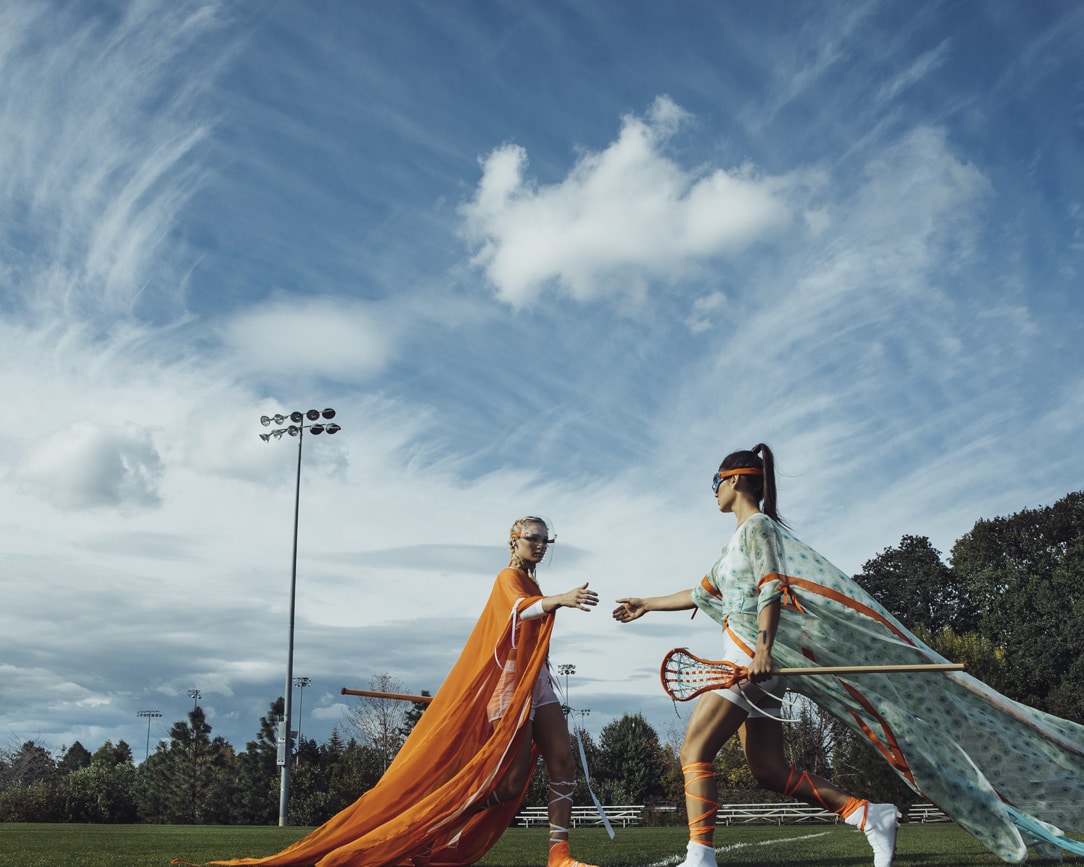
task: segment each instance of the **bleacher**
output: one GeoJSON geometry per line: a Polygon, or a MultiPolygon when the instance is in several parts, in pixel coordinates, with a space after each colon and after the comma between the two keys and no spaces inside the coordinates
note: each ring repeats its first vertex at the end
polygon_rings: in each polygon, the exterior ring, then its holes
{"type": "Polygon", "coordinates": [[[932,804],[928,803],[917,803],[910,806],[907,812],[906,822],[928,823],[948,822],[952,821],[948,815],[932,804]]]}
{"type": "MultiPolygon", "coordinates": [[[[640,824],[641,816],[644,809],[643,805],[617,805],[603,807],[612,826],[630,827],[640,824]]],[[[590,805],[573,805],[571,821],[573,827],[583,827],[602,826],[603,822],[596,808],[590,805]]],[[[547,807],[524,807],[515,818],[516,822],[524,827],[548,824],[548,816],[547,807]]]]}
{"type": "MultiPolygon", "coordinates": [[[[820,808],[791,802],[777,803],[728,804],[719,806],[716,816],[716,825],[761,824],[787,825],[813,823],[837,823],[841,821],[838,815],[820,808]]],[[[642,824],[644,805],[612,805],[603,807],[612,825],[624,827],[636,826],[642,824]]],[[[948,822],[951,818],[930,803],[916,803],[908,808],[905,821],[915,823],[948,822]]],[[[602,820],[595,808],[589,805],[574,805],[572,809],[571,823],[573,827],[593,827],[602,825],[602,820]]],[[[516,823],[525,828],[548,825],[547,807],[523,807],[515,818],[516,823]]]]}
{"type": "Polygon", "coordinates": [[[817,807],[794,803],[758,803],[754,804],[732,804],[720,805],[716,814],[716,825],[757,824],[770,824],[835,823],[841,820],[839,815],[817,807]]]}

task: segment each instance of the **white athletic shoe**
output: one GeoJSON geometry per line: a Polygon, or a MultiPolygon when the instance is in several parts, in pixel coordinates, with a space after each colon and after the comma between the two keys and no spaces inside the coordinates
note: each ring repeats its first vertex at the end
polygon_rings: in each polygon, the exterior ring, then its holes
{"type": "Polygon", "coordinates": [[[900,814],[894,804],[872,804],[868,806],[862,829],[870,844],[874,854],[874,867],[892,867],[900,814]]]}
{"type": "Polygon", "coordinates": [[[717,864],[714,847],[690,841],[687,845],[687,855],[685,860],[676,867],[716,867],[717,864]]]}

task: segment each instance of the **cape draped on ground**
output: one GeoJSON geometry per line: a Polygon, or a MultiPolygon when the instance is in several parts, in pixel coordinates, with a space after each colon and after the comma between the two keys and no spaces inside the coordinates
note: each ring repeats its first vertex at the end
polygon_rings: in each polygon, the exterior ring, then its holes
{"type": "MultiPolygon", "coordinates": [[[[1022,864],[1031,845],[1046,856],[1060,858],[1058,847],[1084,855],[1084,845],[1063,835],[1084,832],[1084,726],[1042,712],[1007,698],[964,672],[789,676],[786,685],[867,738],[905,781],[919,794],[929,799],[1004,861],[1022,864]]],[[[782,614],[771,657],[777,668],[854,664],[905,664],[949,661],[924,644],[848,576],[772,520],[759,516],[753,531],[762,544],[778,546],[777,573],[760,576],[763,591],[782,593],[782,614]]],[[[756,646],[756,616],[744,615],[727,619],[728,626],[750,646],[756,646]]],[[[721,623],[725,617],[717,598],[702,586],[693,593],[698,606],[721,623]]]]}
{"type": "Polygon", "coordinates": [[[455,665],[378,784],[322,826],[275,856],[212,862],[227,865],[267,865],[271,867],[385,867],[410,864],[414,854],[429,854],[428,862],[436,867],[471,864],[487,852],[511,822],[523,796],[472,815],[472,810],[493,792],[520,746],[526,731],[534,686],[545,664],[554,620],[552,616],[523,621],[517,615],[542,597],[539,586],[523,571],[508,568],[499,573],[489,600],[455,665]],[[487,706],[510,656],[514,658],[515,684],[508,712],[492,726],[488,719],[487,706]]]}

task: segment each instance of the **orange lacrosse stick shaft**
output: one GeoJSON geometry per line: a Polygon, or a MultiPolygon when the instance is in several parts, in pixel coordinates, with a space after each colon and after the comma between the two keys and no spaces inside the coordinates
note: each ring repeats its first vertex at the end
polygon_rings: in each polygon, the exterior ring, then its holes
{"type": "Polygon", "coordinates": [[[340,690],[342,695],[347,695],[395,700],[408,701],[418,703],[428,703],[432,701],[433,696],[414,695],[375,691],[354,689],[344,687],[340,690]]]}

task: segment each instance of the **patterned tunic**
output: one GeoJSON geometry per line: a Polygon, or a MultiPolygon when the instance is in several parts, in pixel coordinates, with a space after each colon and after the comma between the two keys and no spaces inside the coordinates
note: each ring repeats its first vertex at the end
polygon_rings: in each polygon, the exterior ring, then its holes
{"type": "MultiPolygon", "coordinates": [[[[930,800],[1006,862],[1023,863],[1030,845],[1046,856],[1058,857],[1059,848],[1084,855],[1084,845],[1064,836],[1064,832],[1084,832],[1084,726],[1039,711],[1007,698],[964,672],[788,676],[788,685],[865,737],[916,792],[930,800]]],[[[780,623],[771,655],[776,667],[909,664],[948,661],[924,644],[848,576],[770,518],[758,513],[742,523],[693,598],[697,605],[719,623],[725,622],[746,644],[756,645],[756,612],[775,598],[783,600],[780,623]]]]}

